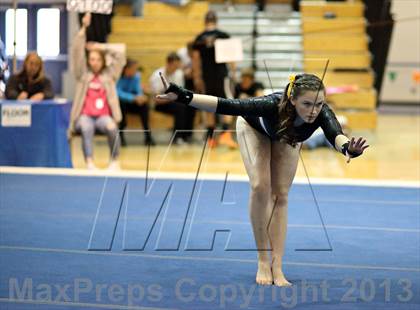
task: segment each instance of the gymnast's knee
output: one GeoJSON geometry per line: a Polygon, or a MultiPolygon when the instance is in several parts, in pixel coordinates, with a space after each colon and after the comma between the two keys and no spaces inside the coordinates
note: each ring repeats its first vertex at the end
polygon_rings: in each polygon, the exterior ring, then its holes
{"type": "Polygon", "coordinates": [[[278,191],[273,191],[272,195],[273,199],[275,202],[276,206],[283,207],[287,207],[288,201],[288,190],[276,190],[278,191]]]}
{"type": "Polygon", "coordinates": [[[254,195],[270,195],[271,190],[270,185],[271,187],[270,182],[262,180],[258,180],[260,181],[252,182],[251,183],[251,193],[254,195]]]}

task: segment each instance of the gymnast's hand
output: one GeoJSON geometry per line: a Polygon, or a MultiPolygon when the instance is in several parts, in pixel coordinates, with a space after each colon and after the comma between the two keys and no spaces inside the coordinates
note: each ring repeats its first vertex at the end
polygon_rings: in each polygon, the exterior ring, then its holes
{"type": "Polygon", "coordinates": [[[161,73],[159,73],[165,90],[165,94],[157,95],[155,99],[156,99],[156,103],[160,104],[164,104],[172,102],[178,102],[186,105],[190,105],[189,104],[193,98],[193,94],[192,92],[177,85],[173,83],[168,84],[168,83],[161,73]]]}
{"type": "Polygon", "coordinates": [[[354,158],[359,156],[363,154],[364,150],[369,147],[369,145],[365,145],[366,141],[367,140],[362,137],[358,137],[360,138],[356,141],[354,137],[353,136],[349,142],[347,150],[348,162],[349,162],[351,158],[354,158]]]}
{"type": "Polygon", "coordinates": [[[177,100],[178,97],[176,93],[174,92],[168,92],[169,86],[168,82],[166,80],[162,74],[163,73],[159,72],[160,77],[165,90],[165,94],[161,94],[156,96],[155,99],[156,99],[156,103],[163,104],[169,103],[174,101],[177,100]]]}

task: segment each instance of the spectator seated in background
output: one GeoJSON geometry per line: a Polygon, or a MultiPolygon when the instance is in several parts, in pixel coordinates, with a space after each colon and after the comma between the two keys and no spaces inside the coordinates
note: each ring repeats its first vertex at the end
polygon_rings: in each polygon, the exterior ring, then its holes
{"type": "MultiPolygon", "coordinates": [[[[134,113],[139,116],[145,131],[145,144],[150,145],[155,145],[150,132],[149,121],[149,97],[144,92],[141,83],[141,76],[139,71],[138,73],[138,65],[137,61],[128,58],[127,61],[117,85],[117,89],[122,115],[122,120],[119,127],[122,131],[127,126],[126,117],[126,113],[134,113]]],[[[121,142],[124,147],[126,144],[124,132],[120,131],[121,142]]]]}
{"type": "Polygon", "coordinates": [[[125,64],[125,53],[120,50],[114,50],[105,44],[86,42],[86,29],[90,23],[90,14],[88,13],[83,17],[81,29],[74,39],[71,54],[73,69],[76,80],[76,86],[74,100],[70,118],[69,137],[74,133],[81,133],[83,152],[88,169],[95,169],[93,158],[93,138],[96,131],[107,135],[111,156],[109,169],[118,169],[119,165],[118,161],[119,151],[118,124],[122,118],[119,102],[116,89],[116,82],[121,75],[122,69],[125,64]],[[106,54],[111,59],[108,65],[106,61],[106,54]],[[86,48],[88,51],[88,58],[86,61],[86,48]]]}
{"type": "Polygon", "coordinates": [[[26,56],[24,61],[22,70],[18,73],[11,76],[7,82],[5,94],[6,99],[17,100],[27,100],[40,101],[46,99],[50,99],[54,97],[50,80],[45,76],[43,62],[37,53],[33,52],[29,52],[26,56]]]}
{"type": "Polygon", "coordinates": [[[255,81],[254,74],[254,70],[251,68],[246,68],[241,70],[241,81],[235,85],[235,98],[244,99],[252,97],[258,97],[264,95],[264,87],[262,83],[255,81]]]}
{"type": "MultiPolygon", "coordinates": [[[[150,85],[153,97],[164,92],[165,90],[159,73],[162,73],[166,80],[175,84],[184,86],[184,77],[183,72],[181,69],[181,61],[179,56],[175,52],[171,52],[167,57],[165,66],[158,69],[150,76],[150,85]]],[[[174,124],[173,128],[174,134],[174,143],[179,144],[183,144],[187,142],[185,129],[189,126],[186,125],[186,120],[187,106],[176,102],[169,102],[171,103],[157,104],[156,103],[155,110],[163,113],[173,115],[174,119],[174,124]]]]}

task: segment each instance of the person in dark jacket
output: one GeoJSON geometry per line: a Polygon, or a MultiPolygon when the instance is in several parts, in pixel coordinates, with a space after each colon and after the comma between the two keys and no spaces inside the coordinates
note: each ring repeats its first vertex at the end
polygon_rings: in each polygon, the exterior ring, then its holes
{"type": "Polygon", "coordinates": [[[39,101],[53,98],[54,96],[50,79],[45,76],[43,62],[39,55],[34,52],[29,52],[26,56],[24,61],[22,70],[18,73],[11,76],[7,82],[5,94],[6,99],[17,100],[28,100],[39,101]]]}
{"type": "MultiPolygon", "coordinates": [[[[256,277],[256,283],[264,285],[290,286],[283,273],[282,262],[285,245],[287,227],[288,193],[297,169],[300,148],[302,141],[307,140],[317,128],[321,127],[331,144],[349,160],[354,157],[360,156],[368,146],[365,139],[360,137],[357,141],[353,138],[349,139],[344,135],[340,125],[330,107],[325,102],[325,87],[321,79],[311,74],[302,74],[290,77],[290,81],[283,92],[274,93],[267,96],[242,99],[226,99],[219,97],[195,94],[172,83],[167,87],[164,95],[157,96],[156,100],[161,102],[176,101],[193,107],[211,112],[238,116],[236,129],[240,151],[250,180],[251,189],[249,206],[251,220],[258,252],[258,269],[256,277]]],[[[168,83],[162,78],[163,84],[168,83]]]]}

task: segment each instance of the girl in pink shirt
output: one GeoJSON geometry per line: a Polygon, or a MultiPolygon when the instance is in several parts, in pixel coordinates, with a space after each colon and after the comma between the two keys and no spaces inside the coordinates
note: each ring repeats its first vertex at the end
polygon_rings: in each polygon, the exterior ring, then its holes
{"type": "Polygon", "coordinates": [[[119,155],[120,142],[118,138],[118,124],[121,120],[121,112],[116,90],[116,82],[121,73],[123,67],[125,63],[125,56],[123,52],[107,49],[107,45],[98,43],[86,42],[86,29],[90,23],[90,14],[88,13],[83,17],[81,29],[74,39],[72,51],[73,70],[77,81],[74,100],[71,115],[69,134],[80,133],[82,137],[82,145],[85,159],[88,169],[95,169],[93,158],[93,140],[95,132],[101,133],[107,135],[111,156],[109,167],[111,169],[117,169],[119,165],[117,160],[119,155]],[[105,51],[111,57],[112,61],[108,66],[105,57],[105,51]],[[86,48],[88,52],[88,57],[86,62],[86,48]]]}

